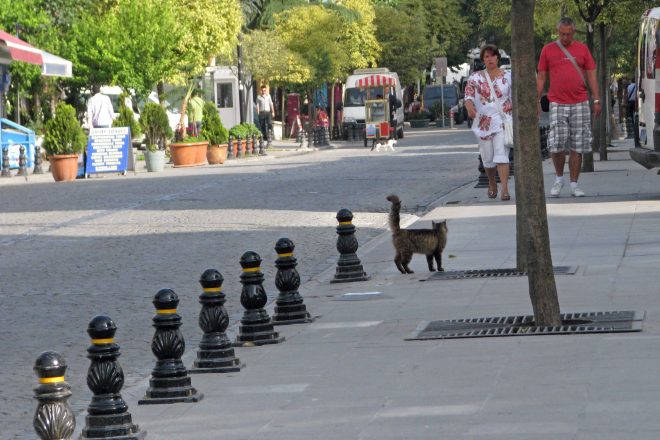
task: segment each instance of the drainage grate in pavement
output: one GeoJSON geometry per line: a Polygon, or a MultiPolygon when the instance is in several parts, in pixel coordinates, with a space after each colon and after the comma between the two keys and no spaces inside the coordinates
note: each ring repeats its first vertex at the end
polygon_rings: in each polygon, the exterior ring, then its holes
{"type": "MultiPolygon", "coordinates": [[[[435,280],[455,279],[478,278],[498,278],[524,276],[528,273],[519,271],[514,268],[505,268],[503,269],[491,269],[467,270],[436,272],[426,279],[420,281],[435,280]]],[[[553,269],[555,275],[572,275],[576,273],[578,266],[554,266],[553,269]]]]}
{"type": "Polygon", "coordinates": [[[420,323],[415,331],[406,340],[446,339],[484,337],[541,335],[560,334],[593,333],[640,332],[645,312],[631,311],[610,311],[606,312],[590,312],[561,314],[562,326],[536,326],[532,315],[464,319],[433,321],[424,321],[420,323]]]}

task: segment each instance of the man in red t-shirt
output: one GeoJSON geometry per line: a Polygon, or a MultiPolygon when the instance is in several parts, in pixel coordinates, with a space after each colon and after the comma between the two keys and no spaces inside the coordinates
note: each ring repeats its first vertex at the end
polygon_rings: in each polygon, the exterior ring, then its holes
{"type": "Polygon", "coordinates": [[[543,93],[548,75],[551,79],[547,98],[550,102],[550,129],[548,137],[548,145],[556,172],[556,180],[551,189],[551,197],[558,197],[564,184],[563,173],[567,153],[569,153],[569,167],[571,194],[576,197],[581,197],[585,194],[577,185],[581,164],[581,154],[590,152],[592,139],[591,126],[591,113],[585,81],[588,85],[593,99],[593,113],[596,118],[601,112],[595,63],[587,46],[573,39],[575,31],[575,22],[569,18],[562,18],[557,25],[560,40],[545,45],[542,50],[537,69],[537,89],[539,101],[543,93]],[[562,47],[570,54],[580,68],[579,72],[564,51],[562,47]]]}

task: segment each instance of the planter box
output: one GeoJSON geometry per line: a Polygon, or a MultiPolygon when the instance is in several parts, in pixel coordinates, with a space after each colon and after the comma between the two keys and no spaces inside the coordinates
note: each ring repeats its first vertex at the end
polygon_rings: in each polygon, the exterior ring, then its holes
{"type": "Polygon", "coordinates": [[[430,120],[426,119],[422,120],[410,120],[411,129],[412,128],[422,128],[429,127],[429,124],[430,120]]]}
{"type": "Polygon", "coordinates": [[[223,144],[219,145],[209,145],[206,155],[208,163],[212,165],[219,164],[223,164],[227,157],[228,151],[228,144],[223,144]]]}
{"type": "Polygon", "coordinates": [[[170,149],[172,161],[174,167],[185,167],[198,166],[206,164],[206,156],[208,144],[208,140],[203,142],[183,143],[174,143],[170,144],[170,149]]]}

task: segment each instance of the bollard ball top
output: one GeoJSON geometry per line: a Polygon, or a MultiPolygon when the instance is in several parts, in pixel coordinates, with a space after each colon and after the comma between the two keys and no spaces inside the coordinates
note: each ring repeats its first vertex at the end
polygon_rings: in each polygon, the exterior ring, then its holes
{"type": "Polygon", "coordinates": [[[336,218],[339,222],[347,222],[352,221],[353,217],[352,213],[349,209],[345,208],[341,208],[337,213],[336,218]]]}
{"type": "Polygon", "coordinates": [[[39,378],[60,377],[64,376],[67,366],[63,357],[58,353],[54,351],[44,351],[36,360],[33,369],[39,378]]]}
{"type": "Polygon", "coordinates": [[[163,288],[158,291],[154,297],[153,302],[154,306],[159,310],[166,309],[176,309],[178,305],[179,301],[178,296],[174,290],[170,288],[163,288]]]}
{"type": "Polygon", "coordinates": [[[112,339],[114,336],[117,329],[116,325],[113,320],[109,317],[104,315],[98,315],[91,320],[88,326],[87,332],[89,336],[93,339],[112,339]]]}
{"type": "Polygon", "coordinates": [[[292,253],[294,251],[295,247],[294,243],[288,238],[280,238],[277,242],[274,249],[275,249],[278,254],[288,253],[292,253]]]}
{"type": "Polygon", "coordinates": [[[240,260],[240,264],[243,269],[255,268],[261,266],[262,259],[256,252],[252,251],[246,251],[242,256],[240,260]]]}
{"type": "Polygon", "coordinates": [[[222,283],[223,283],[224,279],[222,275],[218,270],[214,269],[206,269],[202,274],[199,281],[203,288],[208,288],[221,287],[222,283]]]}

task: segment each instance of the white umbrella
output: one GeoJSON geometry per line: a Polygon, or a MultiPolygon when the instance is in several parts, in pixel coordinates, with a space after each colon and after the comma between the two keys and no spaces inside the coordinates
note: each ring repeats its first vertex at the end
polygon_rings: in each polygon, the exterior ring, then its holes
{"type": "Polygon", "coordinates": [[[8,64],[13,61],[21,61],[41,66],[42,75],[49,76],[72,77],[72,62],[37,48],[22,40],[4,31],[0,30],[0,64],[8,64]]]}

